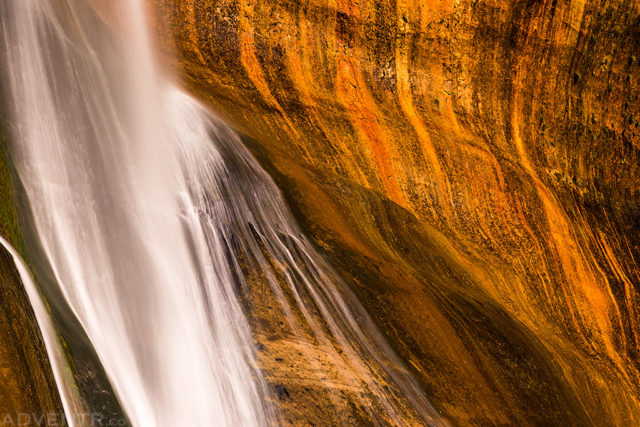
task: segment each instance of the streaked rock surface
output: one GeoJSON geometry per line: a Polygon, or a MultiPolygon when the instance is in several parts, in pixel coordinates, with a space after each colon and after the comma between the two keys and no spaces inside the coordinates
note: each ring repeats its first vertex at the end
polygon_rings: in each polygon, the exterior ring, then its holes
{"type": "Polygon", "coordinates": [[[346,1],[150,0],[166,53],[177,52],[179,61],[167,61],[182,73],[187,86],[248,137],[247,143],[275,177],[308,233],[348,280],[399,353],[414,368],[432,401],[455,425],[502,424],[634,425],[640,418],[639,331],[638,323],[640,170],[639,105],[640,11],[634,2],[534,1],[346,1]]]}

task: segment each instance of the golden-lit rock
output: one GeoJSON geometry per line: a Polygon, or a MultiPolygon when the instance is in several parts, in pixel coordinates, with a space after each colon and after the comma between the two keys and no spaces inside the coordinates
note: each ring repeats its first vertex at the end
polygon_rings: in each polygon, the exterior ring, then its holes
{"type": "Polygon", "coordinates": [[[640,8],[633,2],[443,0],[354,1],[147,0],[157,17],[156,27],[164,49],[189,88],[247,136],[247,144],[276,179],[303,226],[352,286],[399,354],[411,365],[436,407],[455,424],[470,425],[632,425],[640,423],[639,322],[638,316],[640,193],[639,129],[640,8]]]}

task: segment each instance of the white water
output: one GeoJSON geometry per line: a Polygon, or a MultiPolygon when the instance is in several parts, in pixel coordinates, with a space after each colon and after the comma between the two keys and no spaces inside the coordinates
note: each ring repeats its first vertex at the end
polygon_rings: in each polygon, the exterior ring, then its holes
{"type": "Polygon", "coordinates": [[[18,253],[7,240],[0,236],[0,244],[12,257],[30,303],[33,309],[36,321],[41,332],[52,370],[58,389],[65,414],[68,414],[71,427],[75,425],[74,420],[84,418],[84,409],[80,403],[80,399],[72,379],[69,375],[69,369],[63,346],[58,339],[55,327],[39,293],[38,289],[28,268],[18,253]]]}
{"type": "Polygon", "coordinates": [[[18,0],[0,4],[14,119],[12,155],[31,207],[36,231],[65,299],[86,331],[129,419],[136,426],[244,426],[272,424],[278,416],[257,362],[249,324],[237,297],[237,287],[245,283],[234,250],[247,254],[249,266],[261,272],[294,330],[300,329],[286,294],[292,295],[298,310],[331,358],[344,360],[369,393],[362,397],[362,406],[369,409],[372,422],[400,422],[404,399],[428,422],[438,422],[436,413],[330,266],[317,254],[298,229],[273,182],[244,149],[237,135],[186,95],[162,81],[153,64],[140,1],[121,1],[119,35],[114,37],[83,0],[18,0]],[[284,285],[277,280],[264,251],[286,271],[284,285]],[[383,384],[393,384],[404,398],[388,396],[383,384]]]}

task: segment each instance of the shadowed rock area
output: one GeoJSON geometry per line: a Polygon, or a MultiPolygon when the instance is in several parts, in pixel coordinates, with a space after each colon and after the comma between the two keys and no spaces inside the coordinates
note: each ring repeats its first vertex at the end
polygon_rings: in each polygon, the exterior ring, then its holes
{"type": "Polygon", "coordinates": [[[352,287],[389,340],[418,377],[434,405],[455,425],[636,425],[640,419],[639,327],[638,323],[640,171],[639,148],[640,8],[633,2],[543,0],[527,1],[353,1],[147,0],[157,17],[155,27],[161,39],[168,65],[182,73],[186,86],[244,134],[248,145],[278,183],[304,228],[352,287]]]}

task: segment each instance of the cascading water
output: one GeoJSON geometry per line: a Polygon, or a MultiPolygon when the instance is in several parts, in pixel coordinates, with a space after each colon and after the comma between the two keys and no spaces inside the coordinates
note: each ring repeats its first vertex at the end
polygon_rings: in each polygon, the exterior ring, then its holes
{"type": "Polygon", "coordinates": [[[236,300],[220,292],[213,311],[203,304],[203,288],[219,289],[221,282],[201,283],[199,271],[212,269],[207,259],[198,271],[189,256],[188,244],[180,220],[180,169],[162,120],[162,90],[153,69],[145,35],[140,1],[121,2],[123,42],[113,38],[83,1],[57,2],[26,0],[3,4],[7,58],[15,116],[13,157],[31,206],[37,233],[64,295],[91,340],[128,417],[134,425],[262,425],[268,422],[270,411],[261,396],[266,394],[252,360],[253,342],[236,300]]]}
{"type": "MultiPolygon", "coordinates": [[[[131,423],[140,426],[270,425],[279,421],[279,412],[256,351],[254,324],[245,315],[251,312],[251,285],[246,271],[259,272],[259,285],[274,298],[297,341],[312,341],[347,381],[358,383],[364,392],[358,394],[359,403],[374,424],[402,424],[420,419],[431,424],[440,423],[439,417],[340,279],[301,234],[273,182],[243,147],[237,135],[186,95],[162,80],[153,65],[141,1],[120,1],[118,33],[114,35],[83,0],[4,0],[0,5],[6,53],[14,144],[11,153],[30,204],[37,234],[65,300],[85,330],[131,423]]],[[[314,355],[300,353],[300,357],[313,361],[314,355]]]]}

